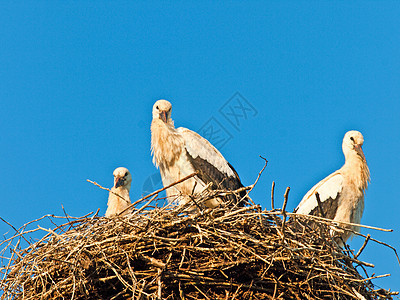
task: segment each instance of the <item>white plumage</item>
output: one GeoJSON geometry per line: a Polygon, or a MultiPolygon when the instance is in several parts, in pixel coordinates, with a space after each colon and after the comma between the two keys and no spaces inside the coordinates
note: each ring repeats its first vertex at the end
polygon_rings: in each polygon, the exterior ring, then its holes
{"type": "MultiPolygon", "coordinates": [[[[166,190],[170,202],[176,198],[181,205],[189,200],[188,195],[200,193],[209,185],[214,189],[219,189],[234,190],[243,186],[241,183],[238,175],[234,169],[225,159],[222,155],[210,142],[191,130],[181,127],[176,129],[171,118],[171,112],[172,108],[171,103],[165,100],[159,100],[154,104],[152,113],[153,117],[151,128],[151,148],[153,156],[153,162],[160,170],[163,185],[166,186],[179,180],[197,171],[197,175],[166,190]]],[[[217,207],[220,203],[221,199],[212,199],[204,204],[209,207],[217,207]]]]}
{"type": "Polygon", "coordinates": [[[115,169],[113,173],[114,177],[114,186],[111,188],[111,192],[109,193],[108,204],[107,202],[108,207],[105,216],[108,217],[116,215],[122,212],[125,208],[131,204],[130,199],[129,193],[131,185],[132,178],[130,173],[127,168],[122,167],[118,167],[120,168],[115,169]]]}
{"type": "MultiPolygon", "coordinates": [[[[345,164],[338,170],[325,178],[315,185],[304,197],[296,209],[296,212],[302,214],[316,215],[319,213],[317,200],[315,195],[318,191],[325,217],[336,221],[340,221],[350,223],[360,223],[364,208],[364,194],[370,180],[370,174],[362,148],[364,140],[362,134],[357,131],[350,131],[345,134],[343,141],[342,147],[345,158],[345,164]]],[[[341,236],[345,242],[351,236],[351,232],[344,232],[341,236]]],[[[353,226],[347,228],[358,231],[359,227],[353,226]]]]}

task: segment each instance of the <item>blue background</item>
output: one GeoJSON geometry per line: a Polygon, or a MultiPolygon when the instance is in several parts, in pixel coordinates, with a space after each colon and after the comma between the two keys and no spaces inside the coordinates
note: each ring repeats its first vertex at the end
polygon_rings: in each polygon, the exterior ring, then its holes
{"type": "MultiPolygon", "coordinates": [[[[146,189],[159,187],[157,171],[150,160],[150,134],[151,110],[155,100],[162,98],[172,101],[175,124],[198,131],[216,120],[229,138],[218,148],[237,170],[245,185],[252,184],[263,165],[260,154],[270,161],[251,197],[269,210],[271,181],[276,181],[276,204],[281,207],[285,187],[291,186],[288,209],[292,211],[310,187],[344,163],[341,144],[345,132],[354,129],[361,131],[365,137],[364,150],[370,168],[372,181],[367,193],[363,224],[394,229],[393,233],[362,229],[361,232],[399,248],[400,235],[399,231],[400,73],[400,3],[396,1],[230,1],[215,3],[211,1],[155,1],[145,2],[117,1],[1,1],[0,6],[0,155],[1,217],[18,227],[45,214],[63,215],[62,204],[70,215],[79,216],[98,209],[105,213],[108,193],[85,181],[90,179],[108,187],[112,186],[112,171],[119,166],[127,166],[133,174],[132,199],[138,199],[146,189]],[[255,109],[239,117],[239,124],[233,126],[220,110],[226,105],[233,107],[237,91],[255,109]]],[[[378,286],[400,290],[400,269],[393,251],[371,241],[359,258],[376,265],[368,274],[392,273],[392,277],[373,280],[378,286]]],[[[356,251],[363,244],[363,238],[356,237],[349,243],[356,251]]],[[[0,222],[0,233],[12,232],[6,224],[0,222]]]]}

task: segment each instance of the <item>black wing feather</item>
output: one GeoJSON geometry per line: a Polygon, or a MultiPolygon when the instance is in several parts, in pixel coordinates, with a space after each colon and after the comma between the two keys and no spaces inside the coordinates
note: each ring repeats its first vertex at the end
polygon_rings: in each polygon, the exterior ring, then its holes
{"type": "MultiPolygon", "coordinates": [[[[212,184],[211,189],[236,190],[244,186],[243,185],[235,169],[228,163],[229,167],[231,168],[235,175],[236,176],[228,176],[224,173],[219,170],[213,165],[206,160],[198,156],[194,158],[186,151],[187,156],[189,160],[193,166],[195,170],[199,172],[197,176],[205,183],[207,184],[211,182],[212,184]]],[[[246,191],[240,192],[240,197],[242,198],[246,195],[246,191]]],[[[236,197],[230,194],[227,200],[231,200],[236,197]]],[[[239,204],[242,205],[242,203],[239,204]]]]}
{"type": "MultiPolygon", "coordinates": [[[[321,203],[323,212],[324,212],[325,216],[325,218],[332,219],[334,219],[335,218],[338,207],[338,205],[340,194],[338,194],[338,195],[335,199],[331,198],[330,198],[326,200],[321,203]]],[[[320,214],[319,210],[318,205],[308,214],[312,215],[319,216],[320,214]]]]}

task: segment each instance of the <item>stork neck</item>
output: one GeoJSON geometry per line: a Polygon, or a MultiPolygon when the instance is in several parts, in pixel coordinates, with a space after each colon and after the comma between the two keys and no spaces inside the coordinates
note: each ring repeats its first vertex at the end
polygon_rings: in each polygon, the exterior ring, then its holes
{"type": "Polygon", "coordinates": [[[347,180],[351,182],[356,186],[363,192],[364,192],[367,187],[370,180],[370,174],[369,169],[365,160],[361,157],[354,151],[349,151],[345,157],[346,160],[344,166],[342,167],[344,176],[346,176],[347,180]]]}
{"type": "Polygon", "coordinates": [[[130,201],[129,192],[130,188],[130,184],[125,187],[118,187],[115,191],[116,195],[117,194],[127,201],[130,201]]]}
{"type": "Polygon", "coordinates": [[[158,166],[165,164],[169,165],[175,162],[179,157],[183,147],[184,142],[180,134],[177,132],[171,119],[166,123],[159,119],[153,119],[151,126],[151,147],[153,155],[153,162],[158,166]]]}

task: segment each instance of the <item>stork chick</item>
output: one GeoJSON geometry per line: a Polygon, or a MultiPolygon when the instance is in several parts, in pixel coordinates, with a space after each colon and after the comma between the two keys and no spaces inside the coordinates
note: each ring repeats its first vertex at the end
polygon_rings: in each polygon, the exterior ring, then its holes
{"type": "MultiPolygon", "coordinates": [[[[336,221],[340,221],[350,223],[360,223],[364,208],[364,194],[370,180],[370,173],[362,148],[364,140],[363,136],[360,132],[352,130],[346,133],[343,140],[342,147],[345,158],[345,163],[341,168],[318,183],[305,195],[296,209],[296,213],[310,215],[318,215],[319,211],[318,205],[315,194],[318,192],[325,217],[336,221]]],[[[344,242],[352,235],[350,231],[346,231],[341,234],[341,237],[344,242]]],[[[355,226],[345,226],[341,225],[355,231],[359,231],[359,227],[355,226]]],[[[332,229],[331,233],[334,233],[332,229]]]]}
{"type": "Polygon", "coordinates": [[[108,217],[116,215],[122,212],[125,208],[131,204],[130,199],[129,193],[131,185],[132,178],[130,172],[125,167],[120,167],[115,169],[113,173],[114,177],[114,185],[111,189],[111,192],[109,193],[108,204],[107,202],[108,207],[105,216],[108,217]]]}

